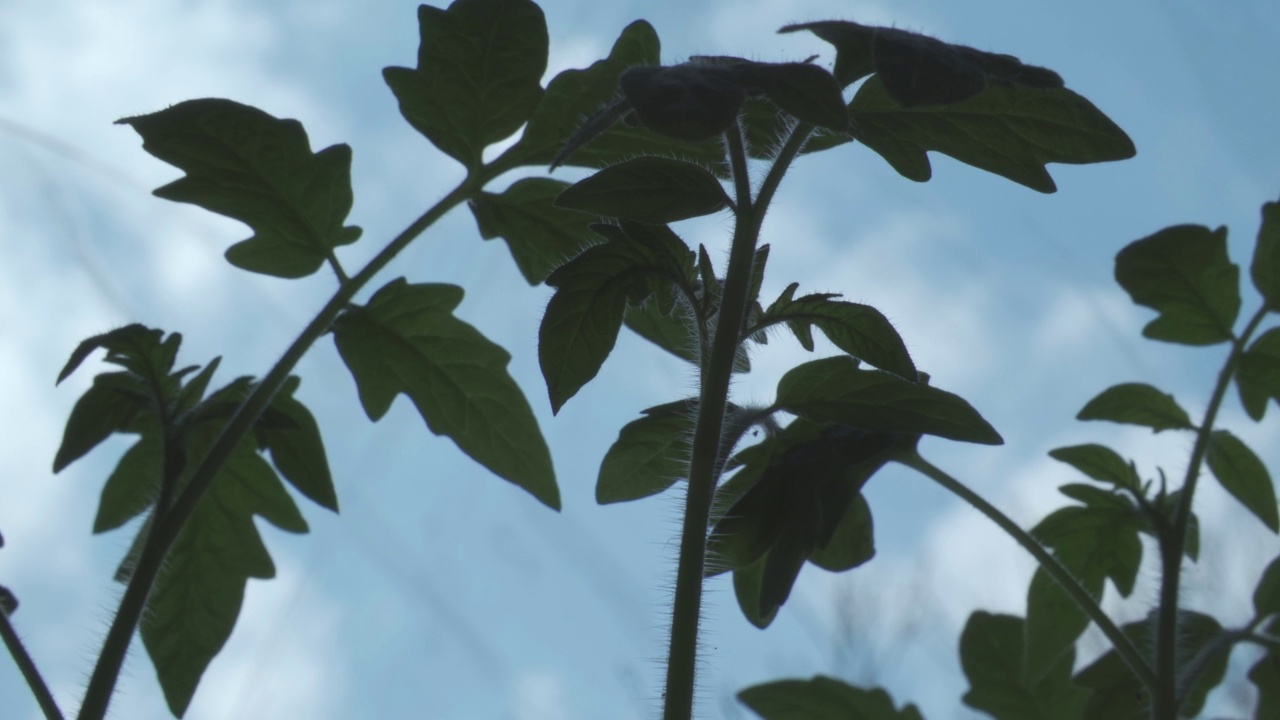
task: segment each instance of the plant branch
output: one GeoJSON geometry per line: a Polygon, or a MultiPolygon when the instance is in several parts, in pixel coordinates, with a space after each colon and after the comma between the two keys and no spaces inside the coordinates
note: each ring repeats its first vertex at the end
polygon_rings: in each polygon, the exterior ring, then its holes
{"type": "Polygon", "coordinates": [[[472,175],[413,222],[384,248],[348,282],[341,283],[336,292],[238,408],[193,474],[186,488],[176,499],[168,512],[157,518],[130,579],[90,680],[79,715],[80,720],[100,720],[104,717],[126,653],[156,578],[168,552],[230,455],[248,433],[304,354],[330,327],[339,314],[365,285],[427,228],[482,187],[492,174],[487,172],[472,175]]]}
{"type": "Polygon", "coordinates": [[[1143,684],[1154,694],[1156,675],[1128,636],[1112,621],[1085,587],[1047,550],[1032,536],[998,509],[962,483],[925,459],[917,452],[913,451],[909,454],[893,458],[898,462],[925,475],[964,500],[995,523],[1032,555],[1110,640],[1115,650],[1143,684]]]}
{"type": "Polygon", "coordinates": [[[331,248],[326,255],[326,260],[333,270],[339,282],[339,285],[343,285],[349,282],[350,278],[333,250],[331,248]]]}
{"type": "Polygon", "coordinates": [[[1162,566],[1162,573],[1155,644],[1156,674],[1161,680],[1153,699],[1153,719],[1158,720],[1177,720],[1179,700],[1177,678],[1177,635],[1178,601],[1182,564],[1193,499],[1202,464],[1206,455],[1215,420],[1238,364],[1248,342],[1267,312],[1265,304],[1253,316],[1240,336],[1233,339],[1230,353],[1220,372],[1197,434],[1184,479],[1172,527],[1159,537],[1162,566]]]}
{"type": "Polygon", "coordinates": [[[22,643],[6,614],[0,609],[0,635],[32,692],[47,720],[62,720],[63,716],[46,683],[28,652],[22,643]]]}

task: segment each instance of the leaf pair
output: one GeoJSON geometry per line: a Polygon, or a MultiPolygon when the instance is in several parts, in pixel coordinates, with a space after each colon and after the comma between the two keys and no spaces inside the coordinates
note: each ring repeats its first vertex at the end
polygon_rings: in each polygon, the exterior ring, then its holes
{"type": "MultiPolygon", "coordinates": [[[[336,512],[337,503],[320,434],[308,409],[293,397],[300,381],[292,376],[257,422],[253,437],[244,439],[225,461],[210,490],[179,535],[149,597],[140,630],[172,713],[183,714],[205,669],[228,638],[236,622],[248,577],[271,578],[275,568],[252,519],[257,514],[287,532],[306,533],[308,525],[281,481],[281,477],[318,504],[336,512]],[[261,457],[262,450],[270,454],[275,468],[261,457]]],[[[58,472],[115,433],[137,434],[141,437],[126,451],[104,486],[94,527],[96,533],[112,530],[145,513],[145,519],[115,578],[127,582],[152,528],[169,508],[157,505],[162,498],[169,503],[187,487],[190,477],[252,386],[252,378],[240,378],[206,397],[206,389],[219,363],[173,369],[182,337],[134,324],[83,341],[58,377],[63,381],[95,350],[106,349],[106,361],[123,369],[99,374],[72,410],[53,468],[58,472]]]]}

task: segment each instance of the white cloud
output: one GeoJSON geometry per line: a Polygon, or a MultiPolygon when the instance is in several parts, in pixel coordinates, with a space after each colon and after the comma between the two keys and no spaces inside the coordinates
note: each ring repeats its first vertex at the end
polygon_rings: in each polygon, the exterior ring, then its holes
{"type": "Polygon", "coordinates": [[[523,674],[516,680],[510,707],[514,720],[564,720],[570,717],[563,676],[554,672],[546,670],[533,670],[523,674]]]}

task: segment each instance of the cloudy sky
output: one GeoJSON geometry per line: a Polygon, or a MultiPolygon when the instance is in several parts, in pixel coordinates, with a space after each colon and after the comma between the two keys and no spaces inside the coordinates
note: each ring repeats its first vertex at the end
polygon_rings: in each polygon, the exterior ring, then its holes
{"type": "MultiPolygon", "coordinates": [[[[1194,415],[1202,409],[1224,348],[1190,350],[1140,339],[1149,312],[1134,307],[1111,279],[1113,256],[1124,244],[1174,223],[1228,224],[1234,258],[1247,259],[1263,202],[1280,197],[1280,87],[1266,68],[1280,67],[1280,20],[1264,0],[1239,0],[1227,9],[1192,0],[943,3],[936,0],[699,0],[607,3],[547,0],[551,74],[600,59],[625,24],[643,16],[659,30],[666,62],[697,54],[737,54],[772,62],[833,53],[807,34],[774,35],[787,22],[842,18],[915,30],[1051,67],[1125,129],[1139,148],[1135,160],[1096,166],[1050,166],[1060,192],[1046,196],[935,155],[932,182],[910,183],[867,149],[850,145],[798,162],[763,229],[773,249],[763,296],[770,299],[789,283],[875,305],[891,318],[934,383],[968,398],[1007,439],[997,449],[926,440],[921,451],[1029,526],[1063,501],[1054,488],[1075,476],[1044,454],[1058,446],[1102,440],[1135,457],[1144,475],[1184,469],[1188,439],[1072,421],[1081,404],[1112,383],[1143,380],[1173,392],[1194,415]]],[[[239,272],[220,257],[244,226],[148,194],[177,173],[142,151],[136,133],[111,121],[198,97],[228,97],[304,123],[315,149],[344,141],[354,148],[355,222],[366,234],[341,257],[354,268],[460,179],[460,170],[403,122],[379,72],[387,65],[414,65],[418,39],[412,2],[0,0],[0,532],[0,578],[23,602],[14,620],[64,708],[75,708],[120,590],[110,579],[135,527],[102,536],[89,535],[102,481],[127,444],[115,439],[56,477],[49,470],[69,409],[92,375],[85,370],[55,389],[55,373],[79,339],[134,320],[185,335],[181,359],[198,364],[223,354],[221,378],[263,373],[334,288],[327,274],[291,282],[239,272]]],[[[469,213],[457,211],[431,230],[386,275],[465,286],[460,315],[513,353],[512,372],[534,404],[555,459],[565,509],[559,515],[481,469],[426,427],[404,399],[375,427],[361,412],[350,376],[326,340],[301,362],[301,396],[315,412],[327,440],[343,513],[307,508],[312,534],[296,538],[262,525],[279,577],[250,583],[238,627],[199,689],[187,717],[592,719],[653,717],[659,693],[681,500],[676,492],[628,505],[597,507],[592,499],[596,468],[618,429],[641,409],[692,393],[690,369],[625,333],[597,379],[552,418],[536,362],[536,329],[548,290],[524,285],[502,243],[480,241],[469,213]]],[[[1032,562],[985,520],[922,477],[890,468],[869,486],[880,554],[868,566],[837,576],[808,566],[775,624],[761,633],[740,617],[727,577],[709,582],[700,716],[747,718],[732,694],[756,681],[824,673],[884,686],[934,719],[979,717],[963,707],[956,639],[971,610],[1022,612],[1032,562]]],[[[1207,532],[1203,564],[1187,574],[1188,603],[1232,623],[1247,618],[1251,581],[1280,544],[1210,481],[1196,503],[1207,532]]],[[[115,718],[167,717],[150,662],[136,642],[113,707],[115,718]]],[[[791,342],[773,341],[735,388],[739,398],[768,401],[779,374],[808,356],[791,342]]],[[[1222,420],[1275,462],[1276,412],[1255,426],[1230,399],[1222,420]]],[[[724,259],[727,219],[719,216],[676,228],[724,259]]],[[[8,712],[27,695],[16,668],[0,659],[0,692],[8,712]]],[[[1239,718],[1252,700],[1248,684],[1214,695],[1217,713],[1239,718]]],[[[1126,620],[1142,615],[1154,598],[1152,568],[1130,602],[1110,605],[1126,620]]],[[[1231,676],[1238,680],[1250,657],[1239,652],[1231,676]]],[[[12,717],[38,717],[34,703],[12,717]]]]}

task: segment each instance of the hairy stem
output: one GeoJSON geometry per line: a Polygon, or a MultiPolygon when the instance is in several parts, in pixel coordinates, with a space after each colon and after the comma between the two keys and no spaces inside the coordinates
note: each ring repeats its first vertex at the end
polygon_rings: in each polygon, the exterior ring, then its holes
{"type": "Polygon", "coordinates": [[[63,716],[45,681],[39,672],[33,660],[22,643],[6,614],[0,609],[0,634],[6,647],[14,659],[44,715],[47,720],[62,720],[63,716]]]}
{"type": "Polygon", "coordinates": [[[427,228],[449,211],[478,191],[494,173],[471,176],[409,225],[348,282],[343,283],[328,302],[295,340],[235,412],[205,457],[201,459],[189,483],[167,512],[157,516],[106,637],[78,716],[82,720],[101,720],[105,715],[125,656],[165,557],[230,455],[248,433],[305,353],[329,328],[340,313],[366,284],[427,228]]]}
{"type": "Polygon", "coordinates": [[[698,633],[705,566],[708,526],[721,460],[721,440],[732,370],[747,310],[752,265],[764,212],[785,170],[798,153],[809,133],[809,127],[796,127],[773,164],[755,201],[751,198],[746,155],[740,128],[734,125],[726,134],[730,164],[734,179],[736,198],[736,220],[718,319],[709,356],[701,365],[701,392],[695,429],[676,583],[663,713],[665,720],[691,720],[696,672],[698,633]]]}
{"type": "Polygon", "coordinates": [[[1230,353],[1220,372],[1197,434],[1184,479],[1173,523],[1168,533],[1159,536],[1162,572],[1155,642],[1156,674],[1160,681],[1153,698],[1152,713],[1153,720],[1177,720],[1181,700],[1177,664],[1177,630],[1180,578],[1192,504],[1202,464],[1207,453],[1214,422],[1241,357],[1250,339],[1267,312],[1264,305],[1253,316],[1240,336],[1233,340],[1230,353]]]}
{"type": "Polygon", "coordinates": [[[1107,615],[1085,587],[1047,550],[1033,537],[998,509],[965,485],[913,451],[911,454],[894,458],[899,462],[925,475],[964,500],[999,526],[1034,557],[1110,640],[1117,653],[1146,687],[1154,692],[1156,676],[1133,643],[1107,615]]]}

